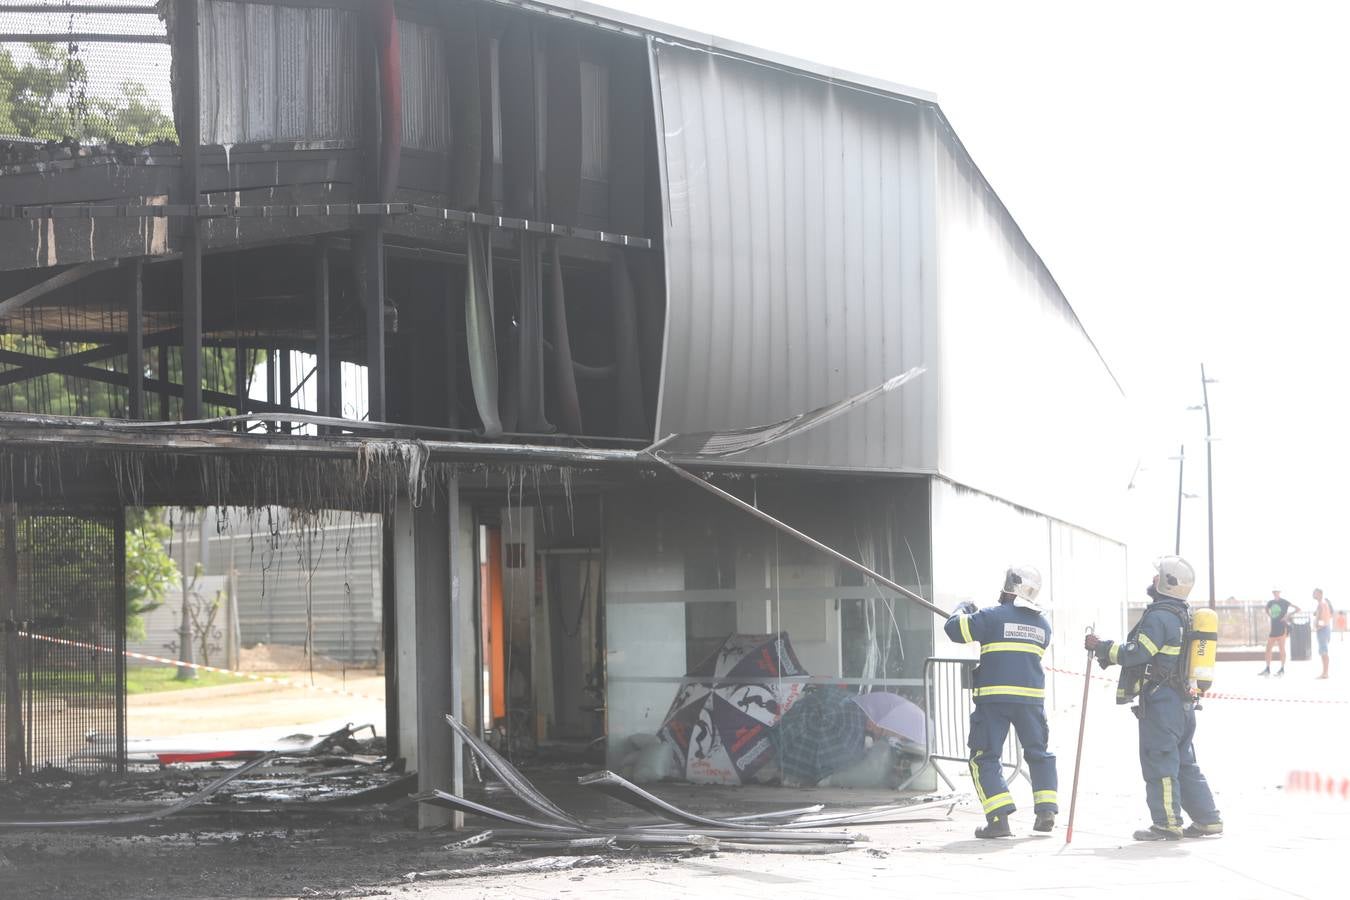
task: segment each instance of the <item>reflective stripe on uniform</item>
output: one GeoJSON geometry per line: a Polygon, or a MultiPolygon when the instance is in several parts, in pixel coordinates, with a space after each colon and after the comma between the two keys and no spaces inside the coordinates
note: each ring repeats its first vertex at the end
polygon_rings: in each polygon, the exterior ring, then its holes
{"type": "Polygon", "coordinates": [[[1152,655],[1159,653],[1158,648],[1147,635],[1141,632],[1137,636],[1138,642],[1152,655]]]}
{"type": "Polygon", "coordinates": [[[1011,794],[1008,791],[983,800],[982,805],[983,812],[987,815],[1004,807],[1013,805],[1011,794]]]}
{"type": "Polygon", "coordinates": [[[1162,802],[1166,826],[1169,830],[1179,828],[1180,822],[1174,819],[1173,812],[1173,795],[1172,778],[1168,776],[1161,777],[1162,789],[1162,802]]]}
{"type": "Polygon", "coordinates": [[[1035,804],[1057,804],[1057,791],[1053,790],[1034,791],[1033,798],[1035,804]]]}
{"type": "Polygon", "coordinates": [[[1109,649],[1108,656],[1110,663],[1117,664],[1118,660],[1120,645],[1114,642],[1109,649]]]}
{"type": "Polygon", "coordinates": [[[969,625],[971,617],[970,615],[961,615],[959,619],[959,626],[964,642],[972,642],[973,640],[969,625]]]}
{"type": "Polygon", "coordinates": [[[974,688],[974,697],[1003,696],[1014,696],[1032,698],[1044,698],[1045,694],[1044,688],[1036,688],[1011,685],[994,685],[974,688]]]}
{"type": "Polygon", "coordinates": [[[986,798],[979,776],[977,761],[978,757],[978,753],[970,758],[969,767],[978,800],[983,804],[986,798]]]}
{"type": "Polygon", "coordinates": [[[1024,642],[993,642],[982,645],[981,654],[996,652],[1026,652],[1041,657],[1046,649],[1038,645],[1024,642]]]}
{"type": "Polygon", "coordinates": [[[1165,645],[1157,652],[1162,655],[1179,656],[1181,652],[1181,647],[1174,645],[1165,645]]]}

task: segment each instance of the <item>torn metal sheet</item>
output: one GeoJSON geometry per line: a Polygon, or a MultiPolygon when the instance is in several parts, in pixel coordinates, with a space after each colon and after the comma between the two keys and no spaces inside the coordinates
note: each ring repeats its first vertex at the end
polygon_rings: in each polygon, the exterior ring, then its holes
{"type": "Polygon", "coordinates": [[[533,851],[588,851],[615,849],[620,839],[617,835],[603,835],[562,840],[550,840],[506,839],[500,842],[507,846],[520,847],[527,847],[533,851]]]}
{"type": "Polygon", "coordinates": [[[0,830],[11,829],[27,829],[112,826],[144,823],[167,817],[202,803],[226,785],[238,778],[281,756],[281,753],[267,753],[223,775],[199,791],[167,807],[145,813],[114,817],[66,820],[0,821],[0,830]]]}
{"type": "Polygon", "coordinates": [[[762,826],[703,816],[686,811],[677,807],[610,771],[602,771],[578,778],[578,782],[582,787],[593,788],[618,801],[662,817],[695,826],[704,826],[731,830],[743,828],[747,829],[764,828],[762,826]]]}
{"type": "Polygon", "coordinates": [[[485,875],[524,874],[561,871],[579,868],[605,865],[610,862],[606,856],[578,856],[543,857],[539,859],[493,865],[477,866],[465,869],[447,869],[408,873],[403,876],[406,881],[479,877],[485,875]]]}
{"type": "Polygon", "coordinates": [[[414,802],[424,803],[473,814],[507,823],[548,832],[558,832],[575,830],[589,834],[591,830],[583,827],[574,829],[570,826],[541,822],[496,809],[440,790],[433,790],[412,795],[414,802]]]}
{"type": "Polygon", "coordinates": [[[926,811],[947,807],[949,811],[957,805],[966,802],[968,798],[964,795],[951,794],[933,798],[925,798],[916,801],[876,807],[861,811],[806,817],[779,826],[786,829],[802,829],[829,826],[843,826],[894,821],[902,821],[896,816],[905,816],[911,813],[926,811]]]}
{"type": "Polygon", "coordinates": [[[491,273],[490,248],[485,229],[471,227],[467,229],[469,259],[466,268],[466,292],[465,308],[469,363],[473,394],[485,437],[499,437],[503,431],[499,408],[499,377],[494,318],[493,289],[491,273]]]}
{"type": "MultiPolygon", "coordinates": [[[[779,820],[789,820],[822,812],[825,807],[821,804],[816,804],[811,806],[744,815],[722,817],[722,821],[741,824],[748,823],[761,823],[771,826],[779,820]]],[[[680,823],[673,823],[663,818],[658,821],[646,821],[639,823],[633,823],[633,827],[676,828],[682,827],[680,823]]]]}
{"type": "Polygon", "coordinates": [[[536,789],[533,784],[490,746],[462,724],[453,715],[447,714],[445,718],[457,735],[467,743],[475,755],[519,798],[541,814],[557,822],[582,830],[588,830],[582,821],[559,807],[536,789]]]}
{"type": "Polygon", "coordinates": [[[719,840],[699,833],[686,832],[635,832],[625,831],[600,835],[578,832],[547,832],[522,829],[492,829],[486,833],[492,835],[491,840],[516,841],[558,841],[567,836],[571,840],[580,840],[599,837],[613,837],[619,845],[711,851],[719,848],[719,840]]]}

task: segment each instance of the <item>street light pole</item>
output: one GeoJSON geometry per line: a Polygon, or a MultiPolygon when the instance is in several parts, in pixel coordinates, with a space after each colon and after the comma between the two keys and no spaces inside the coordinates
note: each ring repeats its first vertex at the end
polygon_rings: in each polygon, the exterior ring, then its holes
{"type": "Polygon", "coordinates": [[[1178,487],[1176,533],[1174,555],[1180,556],[1180,545],[1182,514],[1182,507],[1184,495],[1184,471],[1185,449],[1183,444],[1180,449],[1179,459],[1178,487]]]}
{"type": "Polygon", "coordinates": [[[1207,378],[1203,362],[1201,366],[1203,404],[1204,408],[1206,428],[1208,529],[1209,606],[1213,610],[1216,605],[1216,588],[1214,574],[1214,517],[1212,463],[1212,448],[1213,444],[1207,387],[1211,380],[1207,378]]]}

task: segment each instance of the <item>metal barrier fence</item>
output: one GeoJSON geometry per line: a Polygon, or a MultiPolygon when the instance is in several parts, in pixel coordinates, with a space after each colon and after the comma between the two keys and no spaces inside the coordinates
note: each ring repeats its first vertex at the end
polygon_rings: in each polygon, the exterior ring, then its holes
{"type": "Polygon", "coordinates": [[[0,1],[0,140],[8,144],[0,156],[0,164],[55,161],[80,154],[79,145],[120,143],[134,145],[176,140],[173,124],[168,37],[155,0],[43,0],[39,2],[0,1]],[[43,146],[48,142],[65,142],[64,146],[43,146]]]}
{"type": "MultiPolygon", "coordinates": [[[[941,760],[969,765],[970,753],[968,745],[970,716],[974,708],[971,686],[973,669],[979,660],[960,658],[927,658],[924,668],[924,694],[928,716],[928,732],[923,765],[912,774],[899,789],[904,790],[931,767],[949,788],[955,790],[955,785],[937,763],[941,760]]],[[[1010,785],[1019,774],[1024,774],[1022,750],[1014,734],[1010,732],[1001,757],[1001,765],[1008,772],[1007,779],[1010,785]]]]}
{"type": "Polygon", "coordinates": [[[85,745],[88,732],[97,732],[117,741],[119,770],[125,766],[125,641],[124,540],[119,511],[17,510],[10,506],[0,516],[0,653],[0,769],[10,780],[49,764],[68,766],[68,756],[85,745]],[[36,635],[109,646],[117,651],[108,655],[77,646],[37,640],[36,635]]]}

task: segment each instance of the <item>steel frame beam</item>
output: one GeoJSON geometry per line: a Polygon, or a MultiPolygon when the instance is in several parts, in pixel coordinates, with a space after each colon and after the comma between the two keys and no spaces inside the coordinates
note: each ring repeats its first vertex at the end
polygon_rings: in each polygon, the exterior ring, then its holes
{"type": "MultiPolygon", "coordinates": [[[[130,282],[128,298],[127,361],[128,373],[144,373],[144,327],[143,260],[136,259],[130,268],[130,282]]],[[[133,419],[143,419],[145,415],[145,396],[143,380],[129,377],[128,416],[133,419]]]]}
{"type": "Polygon", "coordinates": [[[0,205],[0,220],[84,219],[88,218],[249,219],[324,217],[414,217],[441,221],[449,224],[490,226],[513,232],[522,232],[641,249],[651,249],[654,241],[649,238],[575,226],[568,226],[523,218],[503,216],[403,202],[391,203],[279,204],[232,206],[204,204],[117,205],[112,204],[40,205],[28,206],[0,205]]]}
{"type": "MultiPolygon", "coordinates": [[[[199,8],[197,2],[176,3],[175,72],[177,82],[178,125],[182,150],[182,197],[195,207],[200,197],[200,146],[201,142],[199,53],[200,49],[199,8]]],[[[202,247],[199,218],[195,215],[186,218],[182,235],[182,371],[183,397],[182,418],[187,419],[200,418],[202,411],[202,247]]]]}
{"type": "MultiPolygon", "coordinates": [[[[129,374],[86,365],[70,364],[70,357],[53,359],[30,356],[0,349],[0,362],[18,365],[55,362],[64,363],[59,367],[53,367],[52,371],[115,386],[128,386],[129,374]]],[[[165,393],[171,396],[183,397],[186,391],[181,384],[143,376],[143,389],[165,393]]],[[[245,401],[249,411],[304,414],[308,412],[280,404],[270,404],[264,401],[249,398],[245,401]]],[[[199,395],[203,400],[212,404],[229,408],[236,408],[239,396],[199,389],[199,395]]],[[[121,355],[122,350],[108,355],[121,355]]],[[[104,352],[106,348],[100,348],[99,352],[104,352]]]]}
{"type": "Polygon", "coordinates": [[[119,261],[114,259],[84,263],[65,270],[16,294],[0,303],[0,316],[8,316],[32,302],[58,290],[83,280],[92,275],[118,267],[119,261]]]}

